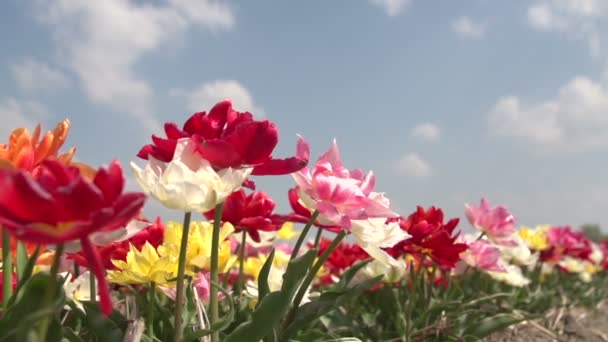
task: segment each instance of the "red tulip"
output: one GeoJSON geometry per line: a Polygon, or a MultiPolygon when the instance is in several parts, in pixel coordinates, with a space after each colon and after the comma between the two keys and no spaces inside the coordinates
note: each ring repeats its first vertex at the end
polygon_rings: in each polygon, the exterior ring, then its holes
{"type": "Polygon", "coordinates": [[[227,168],[253,167],[252,175],[280,175],[294,173],[307,165],[308,161],[299,157],[294,157],[283,159],[273,159],[271,155],[278,142],[278,130],[274,123],[267,120],[261,121],[254,120],[252,113],[235,111],[230,100],[224,100],[215,105],[208,113],[204,112],[195,113],[185,123],[181,129],[174,123],[165,123],[166,139],[152,135],[153,144],[146,145],[139,151],[138,158],[147,159],[151,156],[156,159],[165,162],[172,161],[178,139],[190,137],[198,143],[198,152],[217,170],[227,168]]]}
{"type": "Polygon", "coordinates": [[[23,241],[42,244],[60,244],[75,240],[80,240],[82,251],[91,264],[91,270],[98,279],[101,309],[106,314],[110,314],[112,307],[101,258],[88,236],[94,232],[109,231],[122,227],[139,214],[145,202],[145,195],[141,193],[122,193],[125,181],[123,170],[117,161],[112,162],[107,168],[99,168],[92,181],[87,181],[77,167],[67,166],[56,160],[46,160],[40,166],[39,172],[35,175],[23,170],[13,169],[0,169],[0,223],[16,238],[23,241]]]}
{"type": "Polygon", "coordinates": [[[460,254],[468,248],[466,244],[462,243],[455,243],[459,233],[454,235],[454,230],[460,220],[457,217],[445,223],[442,210],[432,206],[427,210],[419,206],[416,212],[412,213],[408,218],[398,218],[401,228],[411,235],[411,237],[399,243],[386,251],[394,257],[399,257],[405,254],[410,254],[417,257],[427,256],[440,266],[447,268],[453,268],[460,259],[460,254]]]}
{"type": "MultiPolygon", "coordinates": [[[[265,192],[256,191],[248,195],[242,190],[235,192],[228,197],[224,203],[222,214],[222,221],[231,223],[234,227],[236,232],[246,231],[254,241],[259,242],[260,240],[259,230],[264,231],[276,231],[280,229],[285,221],[281,216],[273,214],[275,203],[265,192]]],[[[215,211],[213,210],[203,214],[210,220],[214,218],[215,211]]]]}

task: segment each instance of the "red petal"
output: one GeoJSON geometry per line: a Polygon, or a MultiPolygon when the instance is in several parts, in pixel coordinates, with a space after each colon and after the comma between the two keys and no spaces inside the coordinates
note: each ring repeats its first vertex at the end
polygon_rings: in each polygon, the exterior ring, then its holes
{"type": "Polygon", "coordinates": [[[149,157],[152,153],[154,149],[154,145],[149,144],[144,146],[143,146],[137,154],[137,157],[142,158],[140,159],[148,160],[149,157]]]}
{"type": "Polygon", "coordinates": [[[92,182],[101,190],[104,195],[106,205],[112,203],[121,193],[124,187],[125,179],[121,165],[118,161],[114,160],[107,168],[100,168],[92,182]]]}
{"type": "Polygon", "coordinates": [[[225,141],[215,139],[217,140],[210,140],[197,144],[197,150],[202,157],[209,161],[214,168],[221,169],[231,167],[237,167],[242,164],[242,160],[240,156],[232,145],[225,141]]]}
{"type": "Polygon", "coordinates": [[[164,127],[167,138],[173,140],[179,140],[177,139],[188,137],[189,135],[179,129],[177,125],[174,123],[165,123],[164,127]]]}
{"type": "Polygon", "coordinates": [[[209,112],[208,117],[211,128],[214,133],[214,137],[220,137],[225,125],[228,121],[230,115],[233,111],[232,108],[232,104],[230,100],[224,100],[217,103],[209,112]]]}
{"type": "Polygon", "coordinates": [[[283,159],[272,159],[267,161],[262,164],[255,166],[251,174],[260,176],[265,175],[284,175],[293,173],[298,171],[307,166],[309,160],[303,160],[299,158],[295,157],[283,159]]]}
{"type": "Polygon", "coordinates": [[[110,315],[113,309],[109,289],[101,259],[96,249],[87,236],[86,238],[81,239],[82,250],[90,263],[90,269],[96,277],[98,284],[98,291],[100,298],[100,304],[101,312],[107,317],[110,315]]]}
{"type": "Polygon", "coordinates": [[[152,139],[155,146],[152,155],[157,159],[163,161],[172,161],[173,157],[177,144],[177,140],[164,139],[153,135],[152,139]]]}
{"type": "Polygon", "coordinates": [[[234,148],[242,158],[244,164],[254,165],[266,162],[270,157],[271,154],[278,142],[278,131],[275,125],[268,121],[257,122],[257,121],[239,124],[234,130],[226,139],[234,148]]]}
{"type": "Polygon", "coordinates": [[[25,223],[39,221],[52,220],[55,212],[55,202],[52,194],[46,191],[25,171],[18,170],[0,169],[0,216],[7,219],[25,223]]]}

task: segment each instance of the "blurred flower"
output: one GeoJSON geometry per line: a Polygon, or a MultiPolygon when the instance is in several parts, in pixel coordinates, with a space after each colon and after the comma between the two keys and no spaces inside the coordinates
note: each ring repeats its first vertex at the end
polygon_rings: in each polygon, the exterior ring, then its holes
{"type": "Polygon", "coordinates": [[[519,236],[525,241],[530,249],[537,251],[543,251],[549,248],[549,243],[547,239],[547,233],[551,227],[550,225],[540,225],[533,229],[526,226],[522,226],[518,232],[519,236]]]}
{"type": "MultiPolygon", "coordinates": [[[[362,220],[370,218],[389,217],[397,217],[398,215],[388,208],[388,204],[381,195],[372,192],[375,186],[375,177],[371,171],[366,175],[359,169],[350,171],[343,166],[335,139],[331,148],[316,161],[312,174],[307,166],[292,175],[298,186],[299,196],[305,207],[319,211],[319,223],[326,225],[339,225],[345,229],[349,230],[351,226],[351,220],[362,220]]],[[[305,142],[297,150],[305,155],[309,155],[309,146],[305,142]]]]}
{"type": "Polygon", "coordinates": [[[591,241],[587,239],[582,231],[573,232],[570,226],[563,227],[551,227],[547,233],[547,240],[550,247],[546,250],[542,251],[540,257],[543,262],[549,262],[554,263],[558,262],[563,258],[567,256],[584,260],[588,260],[592,252],[591,241]]]}
{"type": "Polygon", "coordinates": [[[358,245],[377,261],[395,267],[405,267],[404,263],[398,261],[383,249],[390,248],[410,237],[408,233],[401,229],[398,222],[394,221],[388,221],[387,218],[370,218],[366,220],[353,220],[351,230],[352,235],[358,245]]]}
{"type": "Polygon", "coordinates": [[[211,210],[221,203],[231,194],[238,189],[251,172],[251,168],[238,169],[226,168],[216,172],[208,162],[195,152],[194,143],[189,139],[180,139],[177,143],[174,158],[168,162],[163,162],[151,157],[144,169],[139,168],[135,163],[131,162],[131,166],[136,180],[145,193],[152,196],[169,209],[176,209],[191,212],[205,212],[211,210]]]}
{"type": "Polygon", "coordinates": [[[365,281],[382,275],[381,283],[392,284],[400,281],[406,274],[406,268],[405,264],[402,260],[399,265],[393,265],[381,262],[377,260],[372,260],[355,274],[349,286],[355,285],[365,281]]]}
{"type": "Polygon", "coordinates": [[[489,239],[498,244],[503,245],[512,245],[515,243],[510,239],[516,230],[514,223],[515,220],[512,214],[504,206],[500,206],[491,207],[489,202],[484,198],[482,198],[480,206],[465,204],[465,213],[469,222],[477,229],[485,233],[489,239]]]}
{"type": "Polygon", "coordinates": [[[229,168],[253,168],[252,175],[280,175],[293,173],[308,164],[308,156],[299,153],[296,157],[284,159],[275,159],[270,157],[278,142],[278,130],[274,123],[267,120],[261,121],[254,120],[252,113],[235,111],[230,100],[225,100],[216,104],[208,113],[204,112],[196,113],[186,121],[181,130],[173,123],[168,123],[164,126],[167,138],[152,136],[153,144],[144,146],[138,153],[138,157],[145,159],[153,158],[163,162],[169,162],[174,159],[174,154],[179,139],[186,138],[196,141],[198,153],[211,164],[212,168],[219,170],[229,168]]]}
{"type": "Polygon", "coordinates": [[[461,254],[462,261],[470,266],[481,270],[499,272],[505,272],[506,270],[501,260],[501,252],[499,248],[488,241],[484,239],[480,240],[469,239],[467,240],[472,241],[468,243],[468,249],[461,254]]]}
{"type": "MultiPolygon", "coordinates": [[[[68,272],[59,273],[64,280],[63,286],[67,299],[72,301],[77,307],[77,308],[83,312],[85,312],[82,302],[90,301],[92,300],[90,290],[90,276],[89,271],[82,273],[74,279],[72,274],[68,272]]],[[[96,295],[95,302],[100,298],[96,295]]]]}
{"type": "MultiPolygon", "coordinates": [[[[350,244],[343,241],[336,248],[329,256],[324,265],[325,273],[320,272],[317,276],[322,283],[329,284],[335,282],[342,274],[345,271],[358,262],[370,258],[369,254],[358,245],[356,244],[350,244]]],[[[319,244],[318,251],[318,255],[322,255],[329,247],[331,243],[331,240],[323,238],[319,244]]]]}
{"type": "Polygon", "coordinates": [[[502,254],[501,258],[507,263],[523,266],[528,266],[534,264],[538,259],[538,253],[532,253],[532,252],[524,240],[516,233],[511,240],[516,244],[512,246],[498,246],[502,254]]]}
{"type": "Polygon", "coordinates": [[[17,169],[0,169],[0,222],[16,239],[43,244],[60,244],[80,239],[83,251],[91,263],[91,270],[98,280],[101,309],[107,315],[113,310],[101,260],[89,236],[95,232],[110,232],[125,225],[140,213],[145,201],[145,196],[141,193],[122,193],[125,180],[121,165],[115,160],[107,168],[99,168],[92,181],[87,181],[76,167],[68,166],[56,160],[45,160],[40,165],[36,175],[17,169]]]}
{"type": "Polygon", "coordinates": [[[531,281],[523,275],[522,271],[520,267],[515,265],[506,265],[506,272],[498,272],[488,271],[487,273],[495,280],[503,282],[512,286],[519,287],[527,286],[531,281]]]}

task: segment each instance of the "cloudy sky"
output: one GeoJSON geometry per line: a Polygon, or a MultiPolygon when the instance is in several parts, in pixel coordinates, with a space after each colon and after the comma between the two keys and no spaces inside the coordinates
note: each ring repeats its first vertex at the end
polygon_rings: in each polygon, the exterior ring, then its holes
{"type": "MultiPolygon", "coordinates": [[[[398,212],[408,214],[418,205],[443,207],[449,216],[463,216],[463,203],[478,201],[483,195],[493,202],[506,204],[522,224],[552,223],[577,225],[593,221],[608,227],[608,35],[608,0],[455,1],[407,0],[214,1],[210,0],[7,0],[0,11],[0,136],[7,137],[13,127],[41,122],[48,128],[67,116],[74,125],[67,145],[78,147],[78,159],[98,166],[118,157],[125,167],[153,132],[159,133],[165,121],[183,122],[192,112],[205,110],[221,98],[232,98],[237,109],[251,111],[276,123],[281,130],[277,156],[293,155],[298,132],[310,141],[314,159],[336,138],[347,166],[374,170],[378,177],[378,190],[387,192],[398,212]]],[[[286,191],[294,183],[290,177],[258,179],[259,187],[274,196],[281,210],[287,210],[286,191]]],[[[151,201],[146,213],[178,218],[151,201]]]]}

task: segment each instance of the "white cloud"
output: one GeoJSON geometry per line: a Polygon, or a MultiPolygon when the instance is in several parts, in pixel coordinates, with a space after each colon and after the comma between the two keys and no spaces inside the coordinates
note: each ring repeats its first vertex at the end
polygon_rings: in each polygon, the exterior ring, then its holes
{"type": "Polygon", "coordinates": [[[568,37],[574,39],[580,39],[585,40],[593,57],[598,57],[604,54],[602,50],[602,44],[603,20],[608,18],[608,2],[604,0],[539,0],[529,7],[527,13],[527,18],[530,25],[537,30],[551,32],[558,32],[564,34],[568,37]]]}
{"type": "Polygon", "coordinates": [[[603,85],[588,78],[579,76],[560,88],[559,92],[554,98],[535,104],[524,104],[517,96],[507,96],[499,99],[488,118],[490,131],[497,135],[513,137],[545,150],[574,151],[608,147],[608,92],[608,88],[603,85]]]}
{"type": "Polygon", "coordinates": [[[16,82],[20,89],[30,92],[38,90],[52,90],[58,88],[64,88],[68,86],[68,81],[64,74],[60,71],[51,67],[47,64],[43,62],[39,62],[30,57],[26,57],[17,63],[11,64],[11,70],[16,82]]]}
{"type": "Polygon", "coordinates": [[[411,137],[419,138],[425,141],[431,142],[435,142],[439,140],[441,134],[441,130],[435,125],[431,123],[421,123],[414,127],[411,133],[411,137]]]}
{"type": "Polygon", "coordinates": [[[381,7],[385,11],[387,15],[392,17],[397,16],[403,12],[410,4],[412,0],[369,0],[371,4],[381,7]]]}
{"type": "Polygon", "coordinates": [[[158,4],[143,4],[130,0],[108,0],[100,1],[78,0],[36,0],[37,17],[50,28],[61,59],[66,61],[68,67],[74,71],[91,101],[134,116],[148,130],[156,130],[161,126],[154,115],[154,102],[153,89],[133,68],[148,53],[159,50],[163,45],[182,39],[189,29],[196,25],[204,26],[214,31],[233,28],[234,22],[233,14],[226,2],[213,0],[166,0],[158,4]]]}
{"type": "Polygon", "coordinates": [[[477,22],[470,18],[466,16],[461,16],[453,21],[451,27],[452,31],[462,38],[469,39],[480,39],[484,37],[486,32],[486,23],[477,22]]]}
{"type": "Polygon", "coordinates": [[[414,153],[410,153],[402,157],[397,163],[396,168],[398,172],[402,175],[409,177],[418,178],[426,178],[432,176],[432,167],[427,161],[423,159],[418,155],[414,153]]]}
{"type": "Polygon", "coordinates": [[[19,127],[26,127],[30,130],[33,130],[38,122],[50,117],[50,115],[47,109],[39,103],[31,101],[20,101],[11,97],[0,99],[0,118],[2,121],[2,125],[0,125],[0,143],[5,143],[13,130],[19,127]]]}
{"type": "Polygon", "coordinates": [[[231,99],[235,109],[239,111],[249,111],[257,117],[264,117],[265,113],[263,109],[256,105],[250,91],[237,81],[233,80],[217,80],[202,84],[190,92],[179,90],[173,90],[172,93],[174,96],[185,97],[189,110],[193,112],[207,111],[213,107],[216,103],[225,99],[231,99]]]}

